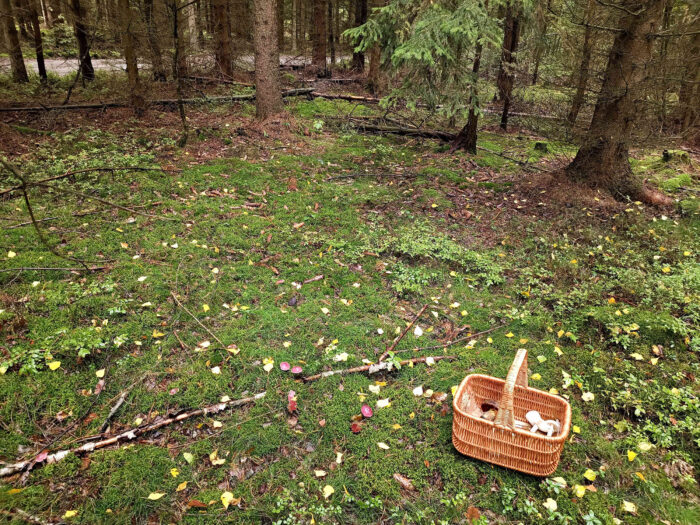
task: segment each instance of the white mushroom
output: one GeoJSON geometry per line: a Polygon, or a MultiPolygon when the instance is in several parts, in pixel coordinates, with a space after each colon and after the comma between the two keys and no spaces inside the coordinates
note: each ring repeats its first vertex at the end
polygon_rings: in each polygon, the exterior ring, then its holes
{"type": "Polygon", "coordinates": [[[554,434],[559,433],[561,429],[561,423],[557,420],[543,420],[539,412],[534,410],[527,412],[525,416],[527,421],[532,425],[531,432],[535,432],[540,431],[547,434],[549,438],[554,434]]]}

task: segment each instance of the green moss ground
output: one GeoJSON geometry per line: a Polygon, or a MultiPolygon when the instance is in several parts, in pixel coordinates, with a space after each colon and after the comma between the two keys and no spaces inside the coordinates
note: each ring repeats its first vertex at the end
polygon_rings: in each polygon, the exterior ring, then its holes
{"type": "MultiPolygon", "coordinates": [[[[84,127],[47,138],[20,166],[35,179],[86,166],[169,164],[183,172],[85,175],[59,185],[131,207],[159,203],[139,210],[155,218],[116,209],[79,217],[72,215],[102,207],[88,199],[31,193],[38,217],[59,217],[42,225],[48,237],[62,252],[108,268],[91,274],[50,271],[0,272],[0,367],[0,460],[28,457],[83,414],[90,414],[61,443],[97,432],[119,393],[134,385],[112,426],[115,431],[172,411],[267,390],[267,396],[255,405],[165,428],[133,444],[36,469],[19,492],[16,477],[0,484],[0,506],[55,519],[74,509],[73,523],[335,523],[463,523],[471,505],[489,522],[614,523],[700,523],[697,480],[700,404],[698,400],[699,226],[694,167],[661,165],[659,151],[641,152],[633,168],[680,199],[679,211],[658,211],[633,203],[612,208],[567,207],[521,194],[523,174],[501,158],[481,151],[472,167],[467,156],[440,154],[440,144],[358,135],[334,125],[327,117],[346,113],[345,104],[298,101],[289,108],[296,120],[287,139],[262,138],[247,157],[194,160],[173,148],[172,134],[115,136],[108,131],[84,127]],[[567,481],[564,487],[459,456],[451,446],[451,389],[469,372],[504,376],[517,347],[528,348],[531,385],[568,396],[575,427],[555,476],[567,481]],[[375,377],[358,374],[303,384],[277,367],[284,360],[311,373],[374,361],[425,302],[421,339],[410,333],[398,347],[401,356],[455,354],[457,360],[404,368],[375,377]],[[475,332],[504,325],[470,345],[415,352],[414,348],[447,342],[457,330],[475,332]],[[364,399],[373,407],[379,399],[391,399],[355,435],[349,427],[364,399]],[[238,354],[229,353],[172,301],[172,292],[226,344],[237,344],[238,354]],[[364,178],[326,180],[349,172],[395,173],[401,168],[419,175],[408,179],[364,178]],[[414,386],[448,394],[444,402],[413,396],[414,386]],[[296,423],[285,410],[288,390],[298,395],[296,423]],[[241,502],[224,510],[219,498],[227,489],[241,502]],[[407,492],[392,478],[396,472],[410,479],[416,490],[407,492]],[[106,369],[104,391],[96,397],[97,370],[106,369]],[[214,467],[208,457],[215,449],[226,463],[214,467]],[[549,497],[559,504],[555,513],[542,506],[549,497]],[[275,361],[269,374],[262,369],[266,357],[275,361]],[[187,507],[191,499],[205,503],[206,509],[187,507]],[[624,501],[636,505],[637,513],[624,512],[624,501]],[[583,497],[575,495],[575,485],[588,486],[583,497]],[[326,500],[322,493],[326,484],[335,490],[326,500]],[[153,491],[166,494],[156,501],[147,499],[153,491]],[[212,343],[204,352],[196,349],[205,339],[212,343]],[[303,141],[303,153],[288,145],[303,141]],[[323,279],[295,286],[319,274],[323,279]],[[347,362],[333,361],[345,351],[347,362]],[[299,191],[289,191],[292,176],[299,191]],[[380,381],[380,394],[369,391],[380,381]]],[[[4,230],[0,247],[0,268],[76,266],[49,253],[29,226],[4,230]]],[[[485,133],[480,144],[495,151],[515,151],[532,161],[555,159],[535,152],[532,141],[485,133]]],[[[21,198],[0,203],[3,227],[29,220],[21,198]]],[[[211,130],[192,141],[237,140],[234,132],[211,130]]],[[[555,154],[570,153],[570,146],[555,143],[555,154]]]]}

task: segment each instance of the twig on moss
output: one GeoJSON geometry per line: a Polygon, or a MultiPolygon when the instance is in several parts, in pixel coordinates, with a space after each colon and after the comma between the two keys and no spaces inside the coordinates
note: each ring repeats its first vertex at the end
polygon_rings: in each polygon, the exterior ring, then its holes
{"type": "Polygon", "coordinates": [[[144,424],[96,442],[89,442],[72,449],[66,449],[50,454],[40,462],[33,463],[28,460],[6,465],[0,469],[0,477],[7,477],[24,471],[33,469],[36,465],[51,464],[56,463],[71,455],[81,455],[88,454],[96,450],[125,442],[133,441],[140,436],[168,425],[198,416],[218,413],[228,408],[237,407],[251,403],[264,397],[267,392],[263,392],[241,399],[217,403],[193,410],[188,410],[168,415],[151,423],[144,424]]]}
{"type": "Polygon", "coordinates": [[[428,304],[425,304],[403,331],[393,342],[390,346],[386,348],[385,352],[380,356],[378,361],[381,363],[387,356],[391,352],[395,349],[398,344],[403,338],[424,312],[428,306],[428,304]]]}
{"type": "MultiPolygon", "coordinates": [[[[336,370],[332,370],[309,376],[303,378],[303,382],[311,382],[319,379],[336,375],[344,375],[361,372],[367,372],[371,374],[384,370],[390,371],[394,364],[390,361],[384,361],[384,362],[356,367],[347,369],[336,370]]],[[[456,356],[431,356],[427,357],[414,358],[400,361],[401,366],[405,365],[425,362],[430,359],[434,361],[443,360],[445,359],[450,360],[456,359],[456,356]]]]}

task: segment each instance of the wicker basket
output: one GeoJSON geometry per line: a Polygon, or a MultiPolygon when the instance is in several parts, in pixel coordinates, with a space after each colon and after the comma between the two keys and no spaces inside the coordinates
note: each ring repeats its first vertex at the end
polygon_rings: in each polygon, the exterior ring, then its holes
{"type": "Polygon", "coordinates": [[[527,350],[519,349],[505,381],[497,378],[479,374],[468,375],[461,383],[454,397],[453,442],[456,449],[462,454],[511,469],[538,476],[548,476],[556,470],[564,444],[570,430],[571,418],[571,406],[562,398],[527,386],[527,350]],[[537,410],[545,420],[551,419],[561,421],[561,431],[558,435],[550,437],[515,427],[515,419],[525,422],[525,414],[531,410],[537,410]],[[500,399],[498,412],[493,422],[478,416],[478,410],[484,402],[500,399]]]}

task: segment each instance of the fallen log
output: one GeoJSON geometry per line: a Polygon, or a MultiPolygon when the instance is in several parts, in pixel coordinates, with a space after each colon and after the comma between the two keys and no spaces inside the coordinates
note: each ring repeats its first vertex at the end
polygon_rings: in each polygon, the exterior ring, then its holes
{"type": "Polygon", "coordinates": [[[453,141],[456,135],[452,133],[437,130],[433,130],[410,128],[380,126],[362,123],[355,126],[360,130],[375,133],[380,133],[395,134],[403,136],[412,136],[416,137],[437,139],[449,142],[453,141]]]}
{"type": "Polygon", "coordinates": [[[75,448],[62,450],[45,456],[39,461],[35,458],[6,465],[0,469],[0,477],[6,477],[31,469],[38,465],[57,463],[70,455],[78,455],[87,454],[99,449],[125,442],[132,441],[144,434],[171,424],[175,422],[180,422],[196,416],[214,414],[231,407],[236,407],[251,403],[264,397],[267,392],[262,392],[252,396],[236,400],[231,400],[210,405],[194,410],[176,413],[157,420],[152,423],[142,425],[96,442],[89,442],[75,448]]]}
{"type": "MultiPolygon", "coordinates": [[[[384,362],[369,365],[365,365],[348,369],[332,370],[309,376],[303,378],[303,382],[311,382],[319,379],[336,375],[344,375],[361,372],[366,372],[369,374],[373,374],[383,370],[391,371],[393,363],[389,361],[382,361],[384,362]]],[[[438,356],[430,357],[426,357],[414,358],[400,361],[401,366],[405,365],[425,362],[429,359],[436,361],[445,359],[449,360],[456,359],[456,356],[438,356]]]]}
{"type": "MultiPolygon", "coordinates": [[[[79,104],[56,106],[20,107],[6,107],[0,108],[0,112],[35,112],[54,111],[102,109],[124,107],[130,107],[130,104],[123,102],[107,102],[103,103],[79,104]]],[[[212,97],[183,99],[180,101],[177,99],[169,99],[153,100],[148,102],[149,105],[176,105],[181,102],[184,104],[198,104],[232,102],[255,100],[255,93],[251,94],[212,97]]],[[[282,97],[287,97],[309,95],[313,92],[313,88],[299,88],[289,90],[282,92],[282,97]]]]}
{"type": "Polygon", "coordinates": [[[374,97],[368,97],[352,95],[342,94],[332,94],[324,93],[313,91],[310,96],[314,97],[323,98],[331,100],[343,100],[355,102],[362,102],[372,104],[378,104],[381,99],[374,97]]]}

